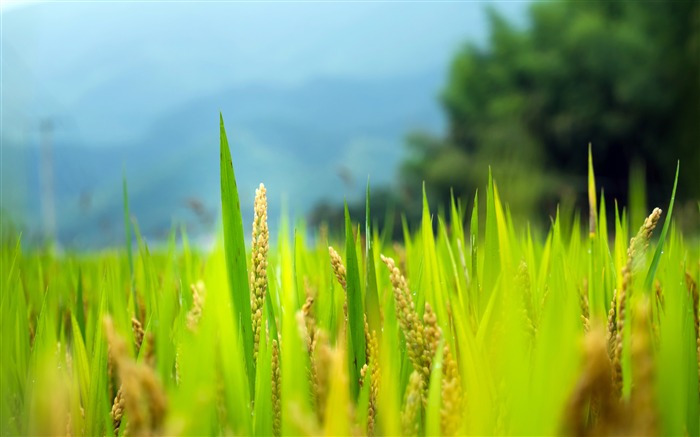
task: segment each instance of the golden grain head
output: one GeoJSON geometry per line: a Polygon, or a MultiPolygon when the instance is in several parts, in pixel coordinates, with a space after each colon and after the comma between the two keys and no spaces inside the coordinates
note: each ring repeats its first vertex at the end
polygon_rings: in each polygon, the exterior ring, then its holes
{"type": "MultiPolygon", "coordinates": [[[[424,332],[425,328],[423,323],[416,312],[410,291],[407,282],[395,264],[394,259],[380,255],[380,259],[385,263],[390,272],[390,277],[394,294],[397,316],[402,333],[403,332],[406,342],[408,355],[414,369],[420,372],[427,383],[429,379],[430,371],[430,363],[433,357],[427,358],[430,352],[426,350],[426,337],[424,332]]],[[[437,335],[437,330],[430,335],[437,335]]],[[[431,315],[427,316],[431,319],[431,315]]]]}
{"type": "Polygon", "coordinates": [[[423,317],[424,327],[425,346],[423,359],[424,367],[431,368],[432,360],[438,348],[441,336],[441,331],[437,321],[437,316],[433,310],[429,303],[425,302],[425,309],[423,317]]]}
{"type": "Polygon", "coordinates": [[[463,407],[463,402],[461,380],[457,363],[452,354],[448,343],[444,345],[443,352],[443,374],[441,390],[442,397],[441,416],[441,432],[445,435],[449,436],[458,434],[462,421],[463,407]]]}
{"type": "Polygon", "coordinates": [[[279,436],[281,431],[281,383],[280,360],[280,353],[278,343],[276,339],[272,339],[272,397],[273,419],[273,433],[275,436],[279,436]]]}
{"type": "Polygon", "coordinates": [[[347,287],[346,276],[347,276],[345,267],[340,256],[336,250],[331,246],[329,246],[328,249],[331,261],[331,265],[334,273],[338,281],[345,290],[347,287]]]}
{"type": "Polygon", "coordinates": [[[401,419],[403,434],[407,436],[413,436],[418,434],[419,427],[418,418],[421,406],[423,402],[424,382],[423,377],[418,371],[414,370],[409,377],[409,382],[405,392],[403,409],[401,413],[401,419]]]}
{"type": "Polygon", "coordinates": [[[198,280],[195,284],[191,284],[190,288],[192,292],[193,300],[193,305],[187,315],[187,325],[189,329],[195,331],[201,318],[203,308],[206,294],[206,288],[202,280],[198,280]]]}

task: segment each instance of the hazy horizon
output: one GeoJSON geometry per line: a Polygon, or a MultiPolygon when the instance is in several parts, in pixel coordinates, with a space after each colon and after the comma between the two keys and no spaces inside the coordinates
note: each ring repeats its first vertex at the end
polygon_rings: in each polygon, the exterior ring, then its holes
{"type": "MultiPolygon", "coordinates": [[[[2,9],[3,148],[7,151],[3,164],[3,207],[32,229],[40,228],[40,145],[48,138],[55,152],[54,194],[60,205],[56,219],[59,236],[101,235],[95,223],[119,213],[122,167],[130,183],[135,216],[144,222],[147,230],[166,227],[172,221],[194,220],[186,202],[197,197],[215,217],[218,213],[215,173],[218,142],[218,112],[222,110],[238,162],[239,186],[245,199],[262,180],[270,186],[270,195],[279,212],[280,198],[293,198],[294,215],[303,216],[320,198],[350,199],[362,193],[361,183],[348,184],[339,174],[350,170],[355,182],[370,178],[378,184],[390,184],[404,152],[404,137],[413,130],[440,131],[445,122],[437,99],[453,55],[466,43],[485,44],[488,35],[487,4],[515,23],[524,23],[527,3],[168,3],[49,3],[2,9]],[[166,187],[174,192],[166,200],[154,197],[166,187]],[[312,161],[321,169],[310,171],[312,161]],[[199,172],[200,178],[182,173],[199,172]]],[[[116,223],[108,240],[117,242],[116,223]]]]}

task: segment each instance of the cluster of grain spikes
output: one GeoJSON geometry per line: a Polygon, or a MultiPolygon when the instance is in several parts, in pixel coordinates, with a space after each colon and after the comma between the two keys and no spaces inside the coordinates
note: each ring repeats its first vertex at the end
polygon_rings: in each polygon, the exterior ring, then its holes
{"type": "MultiPolygon", "coordinates": [[[[118,357],[113,349],[113,341],[108,341],[108,390],[110,397],[114,396],[111,412],[115,434],[119,431],[125,406],[125,394],[123,384],[120,385],[116,394],[114,392],[113,382],[114,374],[114,369],[117,368],[118,357]]],[[[155,342],[152,332],[146,333],[141,323],[136,317],[132,317],[131,321],[131,325],[134,338],[134,345],[137,356],[143,345],[145,339],[147,340],[144,361],[152,369],[155,365],[155,342]]]]}
{"type": "Polygon", "coordinates": [[[277,339],[272,339],[272,360],[271,364],[272,368],[272,399],[273,421],[273,433],[275,437],[280,436],[281,432],[281,383],[280,360],[280,351],[277,339]]]}
{"type": "Polygon", "coordinates": [[[129,355],[125,341],[116,332],[111,318],[105,316],[104,325],[108,342],[121,385],[112,409],[112,417],[115,427],[115,434],[118,432],[125,412],[128,420],[127,426],[130,434],[137,435],[160,435],[167,410],[167,399],[163,388],[152,367],[145,364],[137,364],[129,355]]]}
{"type": "MultiPolygon", "coordinates": [[[[374,436],[375,432],[375,421],[377,409],[377,401],[379,390],[381,374],[381,369],[379,363],[379,351],[376,331],[372,331],[371,335],[370,335],[367,359],[371,367],[370,378],[370,388],[368,412],[367,435],[370,437],[374,436]]],[[[365,322],[366,329],[368,330],[368,326],[365,322]]]]}
{"type": "Polygon", "coordinates": [[[267,274],[267,258],[269,247],[269,231],[267,221],[267,205],[266,190],[263,184],[261,183],[255,193],[253,226],[252,235],[252,252],[250,281],[251,285],[251,305],[254,341],[254,357],[257,361],[257,356],[261,334],[262,314],[264,300],[268,285],[267,274]]]}
{"type": "Polygon", "coordinates": [[[312,353],[316,335],[318,330],[313,312],[314,297],[314,293],[308,283],[308,279],[305,277],[305,288],[306,298],[304,303],[298,316],[299,320],[299,326],[302,337],[305,341],[310,356],[312,353]]]}
{"type": "Polygon", "coordinates": [[[537,322],[535,312],[533,307],[531,286],[528,266],[525,260],[521,260],[520,265],[519,263],[516,279],[516,283],[522,288],[523,312],[528,332],[533,338],[536,336],[537,330],[537,322]]]}
{"type": "Polygon", "coordinates": [[[584,332],[590,332],[590,310],[588,296],[588,280],[584,277],[583,285],[579,293],[579,303],[581,310],[581,318],[584,328],[584,332]]]}
{"type": "MultiPolygon", "coordinates": [[[[422,322],[417,314],[407,282],[392,258],[379,256],[389,270],[396,306],[398,321],[406,342],[409,358],[414,369],[410,376],[409,383],[405,393],[404,408],[402,414],[402,427],[405,434],[414,435],[417,431],[418,421],[421,406],[426,407],[433,359],[438,350],[442,334],[437,322],[437,316],[427,301],[422,322]],[[416,404],[417,398],[421,402],[416,404]]],[[[443,375],[441,389],[442,396],[441,417],[441,432],[446,435],[453,435],[457,433],[461,424],[462,406],[461,380],[456,360],[450,350],[449,344],[445,343],[443,350],[443,375]]]]}
{"type": "MultiPolygon", "coordinates": [[[[363,387],[369,373],[370,383],[369,400],[367,422],[367,436],[373,436],[375,431],[375,422],[380,381],[381,370],[379,364],[379,352],[377,334],[374,330],[370,330],[365,313],[364,318],[365,353],[366,361],[361,368],[359,383],[363,387]]],[[[347,286],[347,272],[341,257],[333,247],[328,247],[332,270],[336,278],[345,291],[345,300],[343,308],[344,312],[344,325],[343,329],[347,329],[348,317],[347,286]]]]}
{"type": "Polygon", "coordinates": [[[584,369],[567,404],[563,425],[562,433],[580,437],[625,435],[646,436],[658,435],[659,425],[655,388],[656,366],[654,362],[651,329],[652,322],[650,300],[646,295],[640,297],[633,309],[634,313],[632,331],[632,374],[634,381],[629,401],[624,403],[619,399],[615,390],[611,364],[606,352],[606,342],[601,325],[592,327],[584,339],[584,369]]]}
{"type": "Polygon", "coordinates": [[[409,382],[404,395],[404,406],[401,415],[401,423],[403,435],[408,436],[413,436],[418,435],[419,429],[419,418],[425,384],[420,373],[414,370],[410,375],[409,382]]]}
{"type": "Polygon", "coordinates": [[[621,407],[614,392],[612,381],[612,369],[608,354],[604,330],[599,326],[592,326],[584,339],[584,368],[567,403],[564,415],[562,434],[580,437],[599,435],[613,435],[619,432],[621,416],[621,407]]]}
{"type": "Polygon", "coordinates": [[[315,408],[316,422],[312,424],[306,423],[305,426],[322,426],[325,422],[325,414],[330,382],[330,372],[333,356],[333,352],[326,331],[318,327],[313,313],[314,291],[305,277],[305,285],[306,299],[301,309],[297,314],[297,321],[301,337],[305,342],[309,356],[309,377],[311,388],[311,400],[315,408]]]}
{"type": "MultiPolygon", "coordinates": [[[[607,342],[601,327],[588,325],[585,338],[584,369],[567,405],[563,423],[563,432],[577,436],[632,434],[637,435],[654,435],[658,432],[657,413],[654,403],[654,386],[655,370],[651,333],[655,328],[651,318],[651,306],[647,295],[640,296],[633,315],[631,359],[633,385],[629,402],[622,402],[622,361],[624,325],[626,320],[627,306],[632,290],[632,278],[636,263],[640,262],[648,246],[651,235],[663,212],[656,207],[630,242],[627,252],[627,260],[621,271],[621,287],[614,291],[607,322],[607,342]]],[[[659,286],[654,296],[656,301],[661,303],[659,286]]]]}
{"type": "Polygon", "coordinates": [[[651,305],[647,296],[640,296],[633,309],[632,344],[631,348],[633,385],[629,402],[624,402],[618,398],[613,384],[611,363],[606,352],[606,342],[603,332],[602,326],[593,326],[584,338],[584,369],[567,403],[564,415],[562,433],[579,437],[631,435],[638,436],[653,436],[659,434],[659,420],[657,408],[655,387],[656,367],[654,360],[651,332],[652,328],[651,305]]]}
{"type": "Polygon", "coordinates": [[[462,419],[463,407],[463,400],[461,387],[461,380],[458,365],[451,352],[448,344],[445,344],[443,351],[443,372],[441,392],[442,397],[441,418],[441,429],[443,434],[449,436],[457,435],[460,429],[462,419]]]}
{"type": "Polygon", "coordinates": [[[347,329],[348,317],[347,292],[347,273],[341,257],[335,249],[331,245],[328,248],[331,262],[331,266],[335,276],[341,286],[345,292],[345,299],[343,308],[344,316],[344,329],[347,329]]]}
{"type": "MultiPolygon", "coordinates": [[[[264,304],[268,287],[268,279],[267,275],[269,244],[269,233],[266,188],[262,182],[255,192],[253,221],[252,228],[252,243],[250,281],[250,295],[254,344],[253,357],[257,363],[260,341],[267,333],[263,331],[262,321],[264,304]]],[[[281,399],[280,338],[272,338],[271,368],[272,378],[271,382],[273,422],[273,434],[278,437],[281,432],[281,399]]]]}
{"type": "Polygon", "coordinates": [[[628,297],[631,293],[632,275],[637,263],[641,261],[648,246],[651,235],[662,214],[662,209],[655,208],[649,216],[645,219],[636,236],[631,239],[627,254],[627,261],[621,272],[622,281],[619,293],[614,294],[609,316],[608,331],[610,358],[613,364],[613,381],[615,392],[619,398],[622,392],[622,359],[623,339],[626,305],[628,297]]]}
{"type": "Polygon", "coordinates": [[[427,347],[433,347],[426,345],[425,328],[416,311],[414,303],[406,280],[392,258],[387,257],[380,255],[381,260],[385,263],[389,271],[395,299],[397,316],[400,328],[404,334],[409,360],[411,361],[414,371],[421,375],[422,385],[426,390],[429,383],[430,375],[430,366],[432,358],[426,350],[427,347]]]}
{"type": "Polygon", "coordinates": [[[331,266],[335,276],[341,286],[345,291],[347,288],[346,273],[346,269],[344,265],[341,257],[335,249],[331,246],[328,247],[331,262],[331,266]]]}
{"type": "Polygon", "coordinates": [[[203,281],[199,280],[196,284],[191,284],[190,287],[193,297],[193,305],[191,309],[187,314],[187,327],[194,332],[196,330],[202,315],[202,312],[206,295],[206,288],[203,281]]]}
{"type": "Polygon", "coordinates": [[[361,388],[370,377],[370,384],[368,410],[367,425],[367,435],[370,437],[374,436],[377,398],[379,391],[379,384],[381,371],[379,364],[379,351],[376,331],[370,330],[366,314],[364,320],[364,325],[365,343],[366,347],[365,354],[367,362],[361,369],[359,381],[361,388]]]}
{"type": "Polygon", "coordinates": [[[332,359],[332,352],[329,340],[327,335],[324,330],[319,330],[314,338],[311,349],[311,375],[313,391],[312,392],[318,423],[322,425],[325,421],[326,401],[328,400],[330,371],[332,359]]]}

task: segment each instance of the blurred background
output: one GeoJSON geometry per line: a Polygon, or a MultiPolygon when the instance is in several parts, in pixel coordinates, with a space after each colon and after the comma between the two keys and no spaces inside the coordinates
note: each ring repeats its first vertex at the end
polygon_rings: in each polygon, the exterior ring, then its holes
{"type": "Polygon", "coordinates": [[[283,210],[311,225],[338,222],[344,198],[358,220],[364,213],[364,194],[368,178],[372,187],[372,209],[380,223],[405,215],[411,223],[419,214],[423,180],[433,207],[447,203],[451,189],[466,207],[486,185],[489,165],[514,216],[547,226],[559,203],[567,215],[586,211],[587,145],[592,145],[597,180],[612,211],[612,199],[632,208],[633,225],[642,222],[648,205],[667,207],[677,160],[682,160],[675,212],[682,227],[695,232],[700,228],[700,2],[655,2],[321,3],[233,3],[7,2],[0,3],[2,18],[1,202],[3,227],[23,231],[23,244],[41,244],[49,239],[68,249],[92,249],[121,244],[123,237],[122,174],[128,180],[131,212],[149,241],[163,240],[174,225],[185,225],[191,237],[205,245],[215,237],[220,216],[218,114],[224,114],[248,234],[255,188],[262,181],[267,187],[273,233],[283,210]]]}

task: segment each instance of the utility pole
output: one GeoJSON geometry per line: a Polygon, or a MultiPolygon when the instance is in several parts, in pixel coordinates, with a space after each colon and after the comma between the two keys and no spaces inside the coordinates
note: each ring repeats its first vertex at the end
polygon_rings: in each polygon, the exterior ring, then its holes
{"type": "Polygon", "coordinates": [[[53,158],[52,154],[53,124],[52,120],[47,118],[41,121],[40,126],[41,143],[40,160],[41,207],[43,222],[43,228],[44,236],[47,241],[54,242],[56,234],[56,220],[54,192],[53,158]]]}

